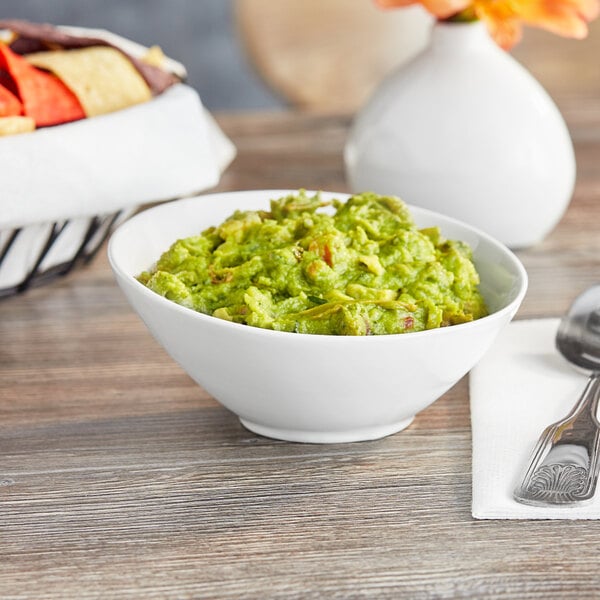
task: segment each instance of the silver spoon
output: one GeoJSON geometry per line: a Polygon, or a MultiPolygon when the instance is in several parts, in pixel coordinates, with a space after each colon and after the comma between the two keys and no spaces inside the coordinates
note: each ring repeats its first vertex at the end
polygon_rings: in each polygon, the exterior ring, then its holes
{"type": "Polygon", "coordinates": [[[565,358],[576,366],[590,373],[589,379],[581,396],[570,413],[563,419],[547,427],[542,434],[533,452],[522,482],[514,492],[514,499],[525,504],[543,506],[572,505],[591,500],[595,492],[600,465],[600,424],[597,417],[597,412],[600,395],[600,284],[590,288],[577,297],[560,323],[556,338],[556,347],[565,358]]]}

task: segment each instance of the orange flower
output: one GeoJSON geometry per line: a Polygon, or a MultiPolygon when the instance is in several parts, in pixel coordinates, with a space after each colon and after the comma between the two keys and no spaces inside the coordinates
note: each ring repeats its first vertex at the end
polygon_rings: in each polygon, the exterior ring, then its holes
{"type": "Polygon", "coordinates": [[[385,8],[399,7],[420,3],[430,12],[439,19],[458,20],[468,20],[473,17],[478,18],[486,22],[492,36],[502,47],[508,49],[521,39],[523,24],[542,28],[562,36],[581,39],[587,36],[588,30],[587,23],[596,18],[600,12],[600,0],[375,0],[376,4],[385,8]]]}

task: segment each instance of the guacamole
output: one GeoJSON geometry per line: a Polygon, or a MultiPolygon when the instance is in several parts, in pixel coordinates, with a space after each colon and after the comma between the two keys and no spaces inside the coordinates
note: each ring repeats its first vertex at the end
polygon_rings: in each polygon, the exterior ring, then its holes
{"type": "Polygon", "coordinates": [[[406,205],[398,198],[366,193],[354,195],[345,202],[333,201],[334,213],[317,210],[329,203],[302,191],[270,202],[270,210],[237,211],[221,224],[207,229],[198,235],[176,241],[160,258],[152,269],[139,275],[139,281],[158,294],[191,309],[229,321],[273,330],[312,334],[353,335],[395,334],[418,331],[472,321],[486,314],[486,307],[478,289],[479,278],[471,259],[471,248],[463,242],[443,239],[438,227],[417,229],[406,205]]]}

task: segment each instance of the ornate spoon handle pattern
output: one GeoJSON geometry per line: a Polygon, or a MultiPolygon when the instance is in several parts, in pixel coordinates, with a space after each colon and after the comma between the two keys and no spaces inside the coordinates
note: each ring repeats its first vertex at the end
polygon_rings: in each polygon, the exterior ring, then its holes
{"type": "Polygon", "coordinates": [[[597,419],[597,412],[600,395],[600,373],[592,373],[579,400],[569,415],[562,420],[547,427],[542,434],[534,450],[521,484],[517,488],[514,493],[515,499],[522,503],[541,506],[556,505],[566,505],[584,502],[591,499],[595,492],[600,464],[599,460],[600,448],[600,425],[597,419]]]}

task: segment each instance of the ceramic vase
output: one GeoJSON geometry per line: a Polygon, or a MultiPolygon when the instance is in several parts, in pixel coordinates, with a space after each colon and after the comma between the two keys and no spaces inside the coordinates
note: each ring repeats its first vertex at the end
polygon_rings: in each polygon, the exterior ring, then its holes
{"type": "Polygon", "coordinates": [[[411,62],[401,67],[384,80],[367,104],[356,116],[345,147],[345,159],[348,182],[353,191],[369,191],[400,196],[408,203],[440,212],[478,227],[512,248],[522,248],[537,244],[556,226],[570,202],[575,180],[575,159],[569,132],[557,107],[541,85],[509,54],[497,46],[481,22],[469,23],[438,23],[433,27],[430,45],[411,62]]]}

